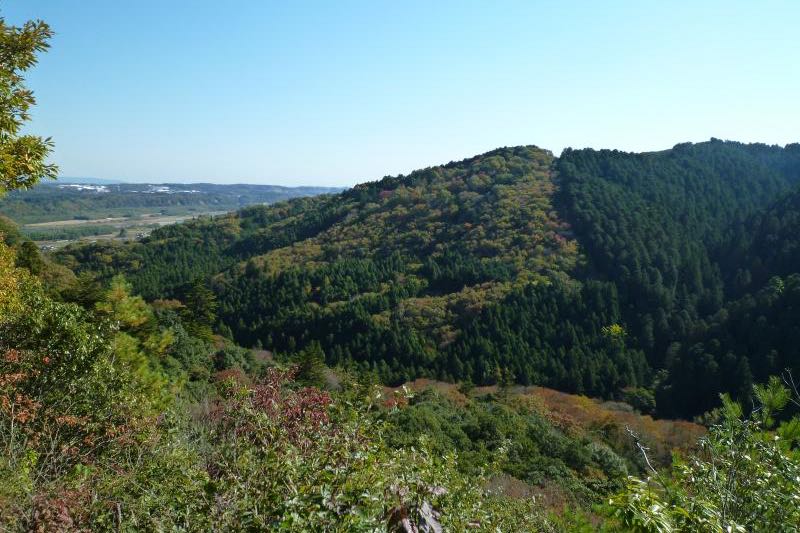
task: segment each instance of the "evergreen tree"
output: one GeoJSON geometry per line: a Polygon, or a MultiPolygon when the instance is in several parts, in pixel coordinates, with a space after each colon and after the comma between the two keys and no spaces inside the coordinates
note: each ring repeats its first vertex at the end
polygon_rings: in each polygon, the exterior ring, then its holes
{"type": "Polygon", "coordinates": [[[322,388],[326,385],[325,372],[326,368],[325,363],[325,354],[319,342],[314,341],[294,356],[293,361],[296,366],[297,373],[295,379],[299,383],[306,386],[322,388]]]}
{"type": "Polygon", "coordinates": [[[205,340],[210,341],[213,335],[212,329],[216,322],[218,305],[216,295],[202,282],[198,280],[194,283],[186,294],[185,301],[184,317],[187,328],[191,334],[205,340]]]}

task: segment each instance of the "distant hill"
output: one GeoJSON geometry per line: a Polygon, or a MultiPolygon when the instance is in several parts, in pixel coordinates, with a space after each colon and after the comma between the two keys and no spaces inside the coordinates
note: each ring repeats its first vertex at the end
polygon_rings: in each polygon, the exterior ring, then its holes
{"type": "Polygon", "coordinates": [[[85,184],[101,185],[114,184],[124,183],[123,180],[89,177],[80,177],[64,176],[58,178],[57,182],[60,183],[85,184]]]}
{"type": "Polygon", "coordinates": [[[566,150],[559,159],[536,147],[503,148],[461,161],[357,186],[344,192],[242,209],[236,213],[160,228],[139,242],[70,247],[56,255],[68,267],[106,277],[123,271],[146,298],[182,298],[194,280],[203,279],[218,293],[220,330],[246,345],[259,345],[279,353],[292,353],[318,342],[330,363],[372,370],[386,383],[394,384],[420,377],[488,384],[518,382],[617,399],[633,394],[656,404],[659,413],[689,417],[717,406],[719,392],[728,391],[747,402],[752,383],[789,367],[800,376],[800,326],[792,312],[800,285],[800,268],[794,265],[797,191],[800,184],[800,148],[713,141],[642,154],[605,150],[566,150]],[[759,312],[781,328],[762,328],[759,340],[746,336],[741,324],[758,320],[759,312]]]}
{"type": "Polygon", "coordinates": [[[0,199],[0,212],[20,224],[29,224],[72,219],[85,220],[107,218],[127,217],[147,213],[166,215],[198,214],[233,210],[254,204],[271,203],[301,196],[340,192],[342,188],[312,187],[286,187],[271,185],[167,184],[142,184],[122,183],[90,178],[67,178],[53,182],[42,183],[33,189],[13,192],[0,199]]]}

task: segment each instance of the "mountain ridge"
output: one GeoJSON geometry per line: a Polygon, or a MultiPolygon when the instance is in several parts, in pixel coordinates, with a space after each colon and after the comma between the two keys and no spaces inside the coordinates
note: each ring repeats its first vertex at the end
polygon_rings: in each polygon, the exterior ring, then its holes
{"type": "MultiPolygon", "coordinates": [[[[646,388],[658,396],[664,413],[686,415],[696,408],[670,406],[675,357],[694,326],[724,306],[733,293],[718,266],[720,248],[734,226],[790,192],[800,177],[797,145],[779,147],[714,140],[702,144],[682,143],[666,151],[637,154],[608,150],[565,150],[559,158],[534,146],[504,147],[460,161],[361,184],[340,193],[248,208],[236,213],[158,230],[142,242],[107,248],[80,248],[60,253],[66,263],[102,275],[123,271],[147,298],[180,297],[186,286],[198,278],[208,281],[220,300],[221,329],[240,342],[289,353],[319,342],[330,364],[352,365],[375,372],[388,384],[420,377],[488,383],[509,380],[616,398],[627,388],[646,388]],[[97,262],[103,256],[111,257],[111,265],[97,262]]],[[[733,379],[739,391],[747,375],[724,378],[720,373],[719,386],[708,389],[709,399],[733,379]]]]}

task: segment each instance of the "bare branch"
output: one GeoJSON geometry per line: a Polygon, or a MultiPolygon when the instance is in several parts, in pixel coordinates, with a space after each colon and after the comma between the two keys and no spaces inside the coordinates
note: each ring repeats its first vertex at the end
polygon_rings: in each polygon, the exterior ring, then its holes
{"type": "Polygon", "coordinates": [[[636,446],[641,453],[648,467],[657,478],[659,483],[666,493],[671,499],[672,494],[662,475],[658,471],[652,464],[648,455],[649,448],[642,443],[639,437],[630,427],[626,425],[626,431],[634,441],[636,446]]]}
{"type": "Polygon", "coordinates": [[[781,373],[781,377],[785,385],[789,388],[792,393],[790,400],[795,406],[800,407],[800,392],[798,388],[798,384],[794,380],[791,370],[787,368],[781,373]]]}

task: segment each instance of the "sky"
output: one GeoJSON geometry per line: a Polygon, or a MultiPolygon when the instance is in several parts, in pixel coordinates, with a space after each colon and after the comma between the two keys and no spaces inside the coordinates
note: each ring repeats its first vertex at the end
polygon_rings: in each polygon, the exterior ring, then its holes
{"type": "Polygon", "coordinates": [[[800,1],[781,1],[483,1],[457,0],[272,1],[139,0],[132,2],[89,0],[2,0],[0,14],[12,25],[37,17],[49,23],[56,33],[49,51],[27,78],[39,101],[28,132],[52,137],[57,146],[52,158],[64,176],[87,176],[128,180],[347,186],[467,157],[502,146],[534,144],[559,154],[565,147],[615,148],[628,151],[661,150],[680,142],[722,139],[780,144],[800,141],[800,1]]]}

